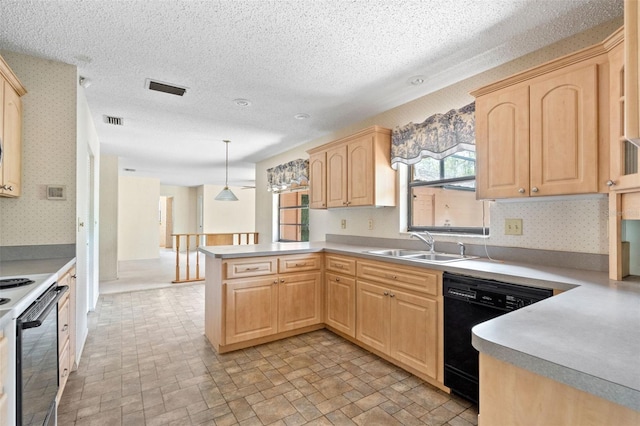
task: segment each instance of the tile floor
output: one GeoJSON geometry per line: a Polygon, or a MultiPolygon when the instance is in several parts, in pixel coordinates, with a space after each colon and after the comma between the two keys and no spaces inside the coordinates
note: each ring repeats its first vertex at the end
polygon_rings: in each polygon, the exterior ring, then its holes
{"type": "Polygon", "coordinates": [[[477,408],[464,400],[449,395],[326,330],[322,330],[243,350],[221,355],[212,350],[203,334],[203,283],[101,296],[96,311],[89,315],[90,330],[78,370],[71,374],[58,409],[58,425],[272,425],[439,425],[464,426],[477,424],[477,408]]]}

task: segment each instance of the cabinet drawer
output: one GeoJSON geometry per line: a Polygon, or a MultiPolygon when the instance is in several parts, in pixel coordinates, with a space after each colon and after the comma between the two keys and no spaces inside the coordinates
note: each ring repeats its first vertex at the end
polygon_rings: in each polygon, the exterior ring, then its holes
{"type": "Polygon", "coordinates": [[[314,253],[312,254],[285,256],[279,258],[279,273],[299,272],[311,270],[317,270],[321,268],[321,254],[314,253]]]}
{"type": "Polygon", "coordinates": [[[67,297],[62,299],[63,301],[61,305],[59,305],[58,312],[58,345],[60,352],[65,344],[69,339],[69,298],[67,297]]]}
{"type": "Polygon", "coordinates": [[[419,268],[406,267],[388,263],[376,262],[365,262],[357,262],[357,274],[358,278],[364,278],[397,286],[403,288],[421,292],[435,296],[439,295],[442,281],[442,272],[419,268]]]}
{"type": "Polygon", "coordinates": [[[339,272],[350,275],[355,275],[356,271],[356,259],[337,255],[326,255],[325,267],[327,271],[339,272]]]}
{"type": "Polygon", "coordinates": [[[243,258],[224,261],[225,278],[229,279],[238,278],[260,276],[268,275],[277,273],[277,257],[266,257],[262,258],[243,258]]]}

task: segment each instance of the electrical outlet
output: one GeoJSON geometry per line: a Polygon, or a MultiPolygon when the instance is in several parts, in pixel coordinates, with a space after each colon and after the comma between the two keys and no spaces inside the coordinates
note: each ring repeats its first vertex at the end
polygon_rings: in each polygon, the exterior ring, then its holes
{"type": "Polygon", "coordinates": [[[522,235],[523,231],[523,223],[522,219],[505,219],[505,235],[522,235]]]}
{"type": "Polygon", "coordinates": [[[346,219],[342,219],[341,222],[341,227],[342,229],[346,229],[347,226],[346,221],[347,223],[346,219]]]}
{"type": "Polygon", "coordinates": [[[374,223],[373,219],[369,219],[368,222],[368,230],[373,230],[374,228],[374,223]]]}

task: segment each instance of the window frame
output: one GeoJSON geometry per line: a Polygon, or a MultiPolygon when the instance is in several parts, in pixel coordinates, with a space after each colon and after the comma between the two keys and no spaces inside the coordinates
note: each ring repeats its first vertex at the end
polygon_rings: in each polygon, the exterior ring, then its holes
{"type": "MultiPolygon", "coordinates": [[[[436,187],[447,188],[448,185],[451,189],[466,191],[471,191],[475,192],[475,186],[473,189],[469,188],[459,187],[452,188],[452,184],[460,182],[475,181],[476,175],[453,178],[444,178],[445,168],[445,158],[439,159],[439,171],[440,179],[431,181],[413,180],[414,172],[414,164],[407,166],[408,179],[407,192],[407,232],[413,232],[426,231],[438,233],[479,235],[488,236],[490,229],[488,226],[478,227],[460,227],[438,226],[421,226],[413,225],[413,188],[420,187],[436,187]]],[[[469,160],[476,162],[475,158],[469,160]]],[[[424,156],[420,161],[425,160],[424,156]]]]}

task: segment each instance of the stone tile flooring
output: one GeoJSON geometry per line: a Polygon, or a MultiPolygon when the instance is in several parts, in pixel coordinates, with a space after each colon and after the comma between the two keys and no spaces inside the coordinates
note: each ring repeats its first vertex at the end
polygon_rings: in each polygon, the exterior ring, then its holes
{"type": "Polygon", "coordinates": [[[322,330],[243,350],[221,355],[212,350],[204,336],[203,285],[198,284],[101,296],[96,311],[89,315],[90,330],[78,370],[71,374],[58,409],[58,425],[272,425],[439,425],[464,426],[477,424],[477,408],[464,400],[449,395],[326,330],[322,330]]]}

